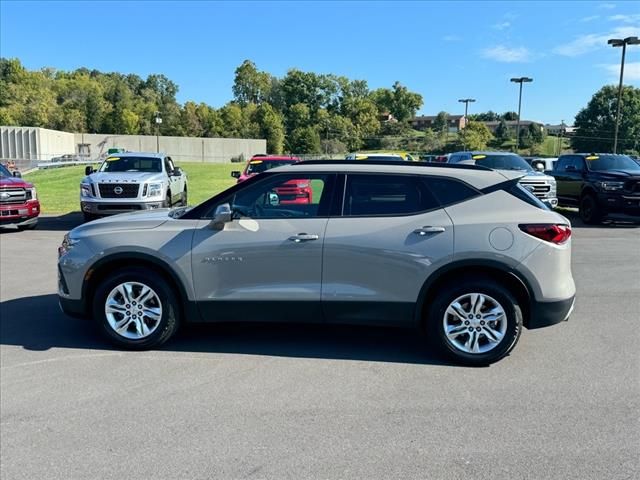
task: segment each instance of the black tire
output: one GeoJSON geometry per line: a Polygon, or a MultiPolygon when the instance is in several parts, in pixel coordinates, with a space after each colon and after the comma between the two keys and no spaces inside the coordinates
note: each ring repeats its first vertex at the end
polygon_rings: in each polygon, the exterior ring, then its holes
{"type": "Polygon", "coordinates": [[[182,206],[188,206],[188,193],[186,185],[182,194],[182,198],[181,200],[182,206]]]}
{"type": "Polygon", "coordinates": [[[180,321],[180,311],[178,299],[165,279],[156,272],[142,267],[128,267],[116,271],[112,273],[99,284],[93,299],[93,315],[102,333],[114,344],[118,347],[131,350],[144,350],[157,348],[171,338],[178,329],[180,321]],[[110,326],[105,313],[105,303],[111,291],[123,282],[138,282],[150,287],[160,299],[162,310],[161,318],[155,330],[145,338],[137,339],[129,339],[119,334],[110,326]]]}
{"type": "Polygon", "coordinates": [[[448,283],[442,288],[428,310],[425,324],[427,337],[432,345],[439,351],[457,363],[472,366],[486,366],[503,358],[514,348],[520,336],[523,326],[522,311],[516,299],[505,286],[491,279],[478,276],[464,280],[460,284],[448,283]],[[480,293],[492,297],[503,307],[506,318],[506,328],[502,340],[492,349],[483,353],[467,353],[455,347],[446,336],[443,323],[446,310],[453,301],[462,296],[471,293],[480,293]]]}
{"type": "Polygon", "coordinates": [[[168,191],[164,202],[163,205],[164,208],[171,208],[172,206],[172,198],[171,193],[172,192],[168,191]]]}
{"type": "Polygon", "coordinates": [[[594,195],[590,194],[585,194],[581,199],[579,208],[579,212],[581,220],[586,224],[600,224],[605,214],[598,204],[597,200],[594,195]]]}

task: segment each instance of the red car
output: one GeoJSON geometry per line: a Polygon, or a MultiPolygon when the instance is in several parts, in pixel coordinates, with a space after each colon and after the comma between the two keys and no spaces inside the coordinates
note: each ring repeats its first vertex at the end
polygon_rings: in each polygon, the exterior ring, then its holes
{"type": "MultiPolygon", "coordinates": [[[[237,183],[244,181],[253,176],[273,168],[298,162],[300,158],[288,156],[259,155],[251,158],[247,163],[244,171],[232,171],[231,176],[237,179],[237,183]]],[[[309,179],[296,179],[286,183],[275,191],[278,195],[281,204],[303,204],[312,203],[313,195],[311,184],[309,179]]]]}
{"type": "Polygon", "coordinates": [[[37,218],[40,213],[40,204],[37,199],[35,186],[21,179],[20,173],[16,171],[12,174],[5,166],[0,164],[0,226],[16,226],[22,229],[32,229],[36,227],[37,223],[37,218]]]}

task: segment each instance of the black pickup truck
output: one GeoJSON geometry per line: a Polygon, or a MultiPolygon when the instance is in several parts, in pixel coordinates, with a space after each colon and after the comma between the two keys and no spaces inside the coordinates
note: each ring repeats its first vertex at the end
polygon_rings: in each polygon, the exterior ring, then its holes
{"type": "Polygon", "coordinates": [[[609,214],[620,214],[635,217],[640,221],[640,165],[632,159],[626,155],[577,153],[560,156],[553,170],[545,173],[551,174],[557,181],[557,194],[559,206],[572,207],[579,207],[580,216],[584,223],[591,224],[600,223],[603,218],[609,214]]]}

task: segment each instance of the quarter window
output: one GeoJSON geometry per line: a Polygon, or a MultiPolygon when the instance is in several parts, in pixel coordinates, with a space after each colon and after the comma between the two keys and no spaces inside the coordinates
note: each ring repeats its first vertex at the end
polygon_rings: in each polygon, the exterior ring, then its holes
{"type": "Polygon", "coordinates": [[[427,177],[426,181],[429,188],[442,206],[445,206],[461,202],[479,195],[480,193],[471,187],[460,181],[447,178],[427,177]]]}
{"type": "Polygon", "coordinates": [[[438,203],[421,178],[416,176],[402,175],[348,175],[345,196],[343,215],[350,216],[410,215],[439,207],[438,203]]]}

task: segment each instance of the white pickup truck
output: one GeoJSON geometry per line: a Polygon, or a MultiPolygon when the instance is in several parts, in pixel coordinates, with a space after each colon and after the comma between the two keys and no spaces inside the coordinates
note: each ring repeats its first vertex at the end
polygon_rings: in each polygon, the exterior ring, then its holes
{"type": "Polygon", "coordinates": [[[179,167],[175,167],[171,158],[161,153],[147,153],[127,152],[114,154],[107,157],[96,171],[89,165],[85,170],[85,176],[80,185],[80,205],[86,221],[90,221],[102,215],[108,215],[148,209],[169,208],[178,204],[186,206],[188,193],[186,173],[179,167]]]}

